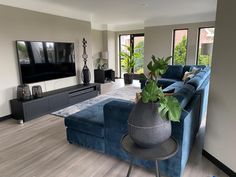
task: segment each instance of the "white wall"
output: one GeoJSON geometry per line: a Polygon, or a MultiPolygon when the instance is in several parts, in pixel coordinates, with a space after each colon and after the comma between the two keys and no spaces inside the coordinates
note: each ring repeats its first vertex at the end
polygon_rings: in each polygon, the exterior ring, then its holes
{"type": "MultiPolygon", "coordinates": [[[[4,6],[0,6],[0,50],[1,48],[0,57],[0,82],[1,80],[0,89],[0,117],[8,115],[12,112],[10,112],[9,100],[16,97],[15,91],[18,84],[20,84],[19,77],[17,59],[15,45],[16,40],[50,41],[67,42],[75,42],[76,65],[77,71],[79,75],[83,66],[82,53],[82,38],[85,37],[88,42],[88,65],[89,69],[93,72],[92,57],[92,51],[91,30],[91,26],[90,22],[81,21],[35,12],[4,6]]],[[[80,82],[79,76],[49,81],[39,83],[42,87],[44,91],[47,90],[47,91],[64,87],[74,85],[80,82]]],[[[93,73],[92,75],[92,81],[93,79],[93,73]]]]}
{"type": "Polygon", "coordinates": [[[104,50],[103,47],[103,31],[99,30],[92,30],[92,56],[94,67],[95,69],[96,65],[96,60],[100,58],[100,53],[104,50]]]}
{"type": "MultiPolygon", "coordinates": [[[[145,57],[145,66],[150,62],[152,54],[153,55],[160,57],[164,57],[171,56],[172,54],[173,31],[175,29],[188,29],[188,42],[187,57],[186,64],[195,64],[196,62],[196,57],[198,38],[198,31],[200,27],[209,27],[214,26],[214,22],[206,22],[202,23],[183,24],[177,25],[160,26],[150,27],[145,27],[144,31],[145,35],[145,45],[144,49],[145,57]]],[[[145,73],[147,70],[147,68],[145,68],[145,73]]]]}
{"type": "Polygon", "coordinates": [[[116,57],[115,52],[116,54],[115,36],[115,32],[109,31],[108,32],[107,36],[108,44],[109,60],[109,68],[114,70],[115,72],[116,70],[116,63],[115,61],[116,57]]]}
{"type": "Polygon", "coordinates": [[[215,42],[214,47],[211,79],[210,92],[208,112],[206,132],[205,145],[205,150],[236,172],[236,155],[235,151],[236,147],[236,97],[235,91],[236,85],[236,75],[235,71],[236,63],[236,59],[235,55],[236,51],[236,24],[234,20],[236,16],[236,9],[235,11],[236,4],[236,0],[218,0],[218,6],[216,20],[215,42]]]}
{"type": "Polygon", "coordinates": [[[103,38],[103,49],[104,51],[108,51],[109,55],[108,64],[109,69],[113,69],[116,72],[115,54],[116,53],[115,38],[115,32],[111,31],[104,30],[102,34],[103,38]]]}

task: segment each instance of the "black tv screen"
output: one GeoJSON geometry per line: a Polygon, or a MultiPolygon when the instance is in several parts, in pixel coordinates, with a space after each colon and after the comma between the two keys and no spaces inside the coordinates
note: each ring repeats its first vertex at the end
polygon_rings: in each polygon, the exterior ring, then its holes
{"type": "Polygon", "coordinates": [[[17,54],[20,71],[21,78],[21,82],[25,84],[43,81],[74,76],[76,75],[74,51],[74,43],[50,42],[25,41],[16,41],[17,54]]]}

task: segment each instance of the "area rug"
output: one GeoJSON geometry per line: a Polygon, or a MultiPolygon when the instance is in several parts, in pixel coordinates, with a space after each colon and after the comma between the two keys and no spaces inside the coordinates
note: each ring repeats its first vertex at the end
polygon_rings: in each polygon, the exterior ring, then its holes
{"type": "Polygon", "coordinates": [[[106,99],[110,98],[114,98],[126,100],[135,102],[136,93],[141,91],[142,90],[138,87],[132,86],[126,86],[112,91],[105,94],[103,94],[85,101],[79,103],[65,108],[55,112],[51,113],[52,114],[61,117],[66,117],[82,110],[95,104],[105,100],[106,99]]]}

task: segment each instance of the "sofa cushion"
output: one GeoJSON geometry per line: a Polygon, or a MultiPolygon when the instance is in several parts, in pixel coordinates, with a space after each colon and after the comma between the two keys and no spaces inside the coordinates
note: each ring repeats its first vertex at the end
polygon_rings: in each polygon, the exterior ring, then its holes
{"type": "Polygon", "coordinates": [[[191,79],[187,82],[187,84],[192,85],[194,87],[196,88],[194,89],[198,89],[204,81],[205,80],[201,77],[196,75],[196,76],[191,79]]]}
{"type": "Polygon", "coordinates": [[[169,92],[169,91],[174,89],[175,90],[174,93],[178,92],[182,87],[183,87],[184,83],[180,81],[176,82],[175,83],[170,85],[164,89],[163,88],[163,92],[169,92]]]}
{"type": "Polygon", "coordinates": [[[193,96],[195,92],[195,88],[193,86],[186,84],[184,85],[175,93],[174,94],[173,96],[175,96],[179,102],[181,106],[181,108],[185,108],[186,106],[189,102],[193,96]]]}
{"type": "Polygon", "coordinates": [[[65,125],[69,128],[78,131],[82,132],[99,137],[104,137],[104,121],[103,106],[107,103],[113,100],[113,98],[109,98],[96,104],[89,107],[76,113],[69,116],[65,118],[65,125]]]}
{"type": "Polygon", "coordinates": [[[157,81],[158,86],[163,88],[163,89],[171,85],[172,84],[177,83],[175,82],[179,82],[177,81],[179,80],[171,79],[162,78],[157,81]]]}
{"type": "Polygon", "coordinates": [[[165,74],[162,75],[162,78],[173,79],[177,80],[181,80],[183,75],[183,66],[181,65],[169,65],[167,70],[165,74]]]}
{"type": "Polygon", "coordinates": [[[188,72],[191,71],[191,70],[193,66],[194,65],[185,65],[183,68],[183,74],[188,71],[188,72]]]}

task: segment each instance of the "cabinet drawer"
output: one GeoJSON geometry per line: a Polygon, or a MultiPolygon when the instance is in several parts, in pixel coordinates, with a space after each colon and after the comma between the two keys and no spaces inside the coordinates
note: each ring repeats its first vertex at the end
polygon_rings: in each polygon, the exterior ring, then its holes
{"type": "Polygon", "coordinates": [[[98,91],[95,91],[87,93],[80,95],[79,95],[75,97],[70,97],[69,99],[69,103],[70,105],[78,103],[86,100],[97,96],[98,95],[98,91]]]}
{"type": "Polygon", "coordinates": [[[66,93],[59,93],[61,94],[57,94],[53,96],[50,96],[48,99],[49,104],[49,108],[51,112],[61,109],[65,107],[69,104],[68,98],[68,94],[66,93]]]}
{"type": "Polygon", "coordinates": [[[48,99],[39,99],[39,100],[26,103],[25,105],[24,103],[24,114],[25,114],[24,118],[25,120],[23,121],[28,121],[34,118],[39,117],[43,115],[44,115],[49,112],[49,108],[48,99]]]}

